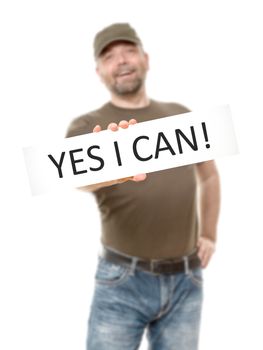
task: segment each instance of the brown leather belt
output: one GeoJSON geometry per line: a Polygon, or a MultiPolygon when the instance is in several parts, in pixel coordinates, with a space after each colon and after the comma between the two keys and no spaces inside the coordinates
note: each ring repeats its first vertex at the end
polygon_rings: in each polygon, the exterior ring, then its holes
{"type": "Polygon", "coordinates": [[[108,249],[104,247],[101,256],[110,262],[122,265],[128,266],[134,263],[138,269],[150,272],[157,274],[171,274],[181,272],[187,272],[187,270],[202,266],[200,260],[196,252],[188,256],[186,256],[180,259],[143,259],[132,257],[127,256],[108,249]]]}

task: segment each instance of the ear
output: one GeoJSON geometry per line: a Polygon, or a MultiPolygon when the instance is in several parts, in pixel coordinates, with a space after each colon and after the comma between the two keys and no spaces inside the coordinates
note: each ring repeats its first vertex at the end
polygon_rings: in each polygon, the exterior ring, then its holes
{"type": "Polygon", "coordinates": [[[101,72],[100,68],[98,63],[97,62],[95,70],[97,75],[98,75],[98,76],[100,80],[100,81],[104,83],[104,82],[101,72]]]}
{"type": "Polygon", "coordinates": [[[145,52],[144,51],[145,63],[147,70],[149,70],[149,55],[145,52]]]}

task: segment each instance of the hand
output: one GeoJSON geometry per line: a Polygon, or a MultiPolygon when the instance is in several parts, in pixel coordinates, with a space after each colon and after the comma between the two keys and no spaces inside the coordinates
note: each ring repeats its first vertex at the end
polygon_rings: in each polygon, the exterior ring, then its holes
{"type": "Polygon", "coordinates": [[[199,237],[197,245],[198,249],[198,256],[200,259],[202,268],[206,268],[215,251],[215,242],[207,238],[203,237],[199,237]]]}
{"type": "MultiPolygon", "coordinates": [[[[126,129],[131,125],[133,125],[137,123],[138,122],[134,119],[130,119],[129,121],[123,120],[119,122],[119,124],[114,123],[110,123],[107,128],[107,129],[115,132],[116,131],[120,128],[126,129]]],[[[142,181],[146,179],[146,174],[139,174],[134,176],[118,179],[115,180],[111,183],[114,184],[119,184],[130,180],[133,181],[137,182],[142,181]]],[[[96,125],[93,130],[93,132],[100,132],[102,129],[100,125],[96,125]]]]}

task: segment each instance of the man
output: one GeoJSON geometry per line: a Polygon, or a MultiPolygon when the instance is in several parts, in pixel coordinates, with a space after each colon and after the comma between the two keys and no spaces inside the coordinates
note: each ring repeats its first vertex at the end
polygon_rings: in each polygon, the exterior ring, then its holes
{"type": "MultiPolygon", "coordinates": [[[[152,350],[193,350],[198,348],[198,340],[202,301],[202,269],[207,266],[215,249],[217,223],[219,208],[219,178],[214,161],[210,161],[147,174],[141,174],[130,177],[83,187],[82,190],[94,193],[100,210],[102,223],[102,240],[103,251],[100,257],[96,274],[96,282],[89,323],[87,346],[88,350],[131,350],[139,348],[144,329],[148,330],[148,341],[152,350]],[[198,182],[200,193],[196,196],[198,182]]],[[[138,122],[184,113],[190,111],[178,103],[163,103],[152,100],[146,94],[145,81],[149,65],[149,59],[136,32],[127,23],[117,23],[105,28],[95,36],[94,47],[97,73],[110,92],[111,100],[100,108],[74,120],[70,126],[67,135],[69,137],[91,132],[98,132],[106,128],[115,132],[120,128],[127,128],[138,122]]]]}

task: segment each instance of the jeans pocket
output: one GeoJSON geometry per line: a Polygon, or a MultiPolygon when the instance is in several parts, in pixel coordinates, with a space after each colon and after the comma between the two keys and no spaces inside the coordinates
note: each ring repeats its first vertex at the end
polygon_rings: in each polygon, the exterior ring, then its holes
{"type": "Polygon", "coordinates": [[[192,269],[189,273],[189,277],[191,281],[194,285],[198,287],[202,287],[203,285],[203,277],[202,268],[200,267],[199,267],[192,269]]]}
{"type": "Polygon", "coordinates": [[[130,271],[130,268],[128,267],[112,263],[103,258],[100,258],[95,277],[96,283],[100,285],[116,286],[119,285],[128,279],[130,271]]]}

